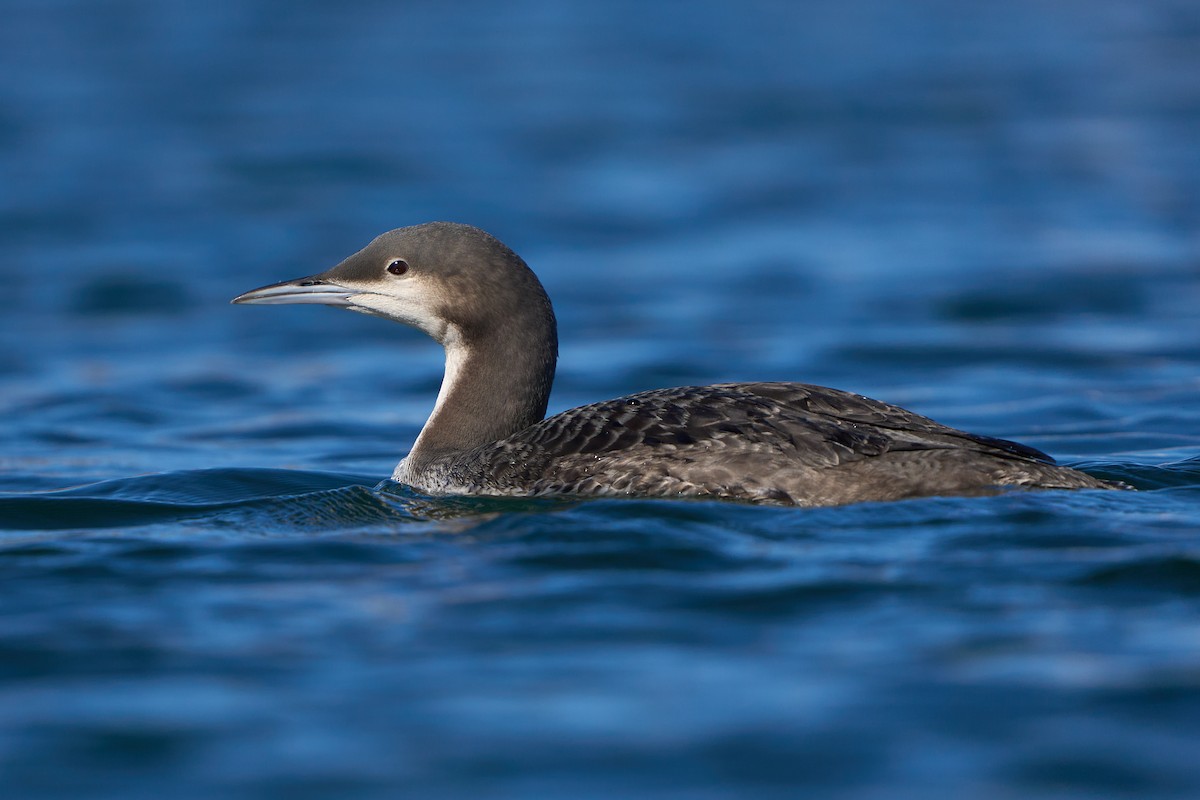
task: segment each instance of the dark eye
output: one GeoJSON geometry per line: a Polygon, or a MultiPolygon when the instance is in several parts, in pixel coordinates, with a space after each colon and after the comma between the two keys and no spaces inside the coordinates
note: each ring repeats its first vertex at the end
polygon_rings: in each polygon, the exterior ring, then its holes
{"type": "Polygon", "coordinates": [[[398,276],[405,274],[409,267],[408,263],[401,259],[397,259],[390,262],[386,268],[387,273],[398,276]]]}

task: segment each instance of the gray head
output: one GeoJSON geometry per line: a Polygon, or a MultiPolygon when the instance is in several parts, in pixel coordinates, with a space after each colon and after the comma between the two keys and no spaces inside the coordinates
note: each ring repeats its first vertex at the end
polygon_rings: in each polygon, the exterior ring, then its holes
{"type": "Polygon", "coordinates": [[[330,270],[315,275],[266,286],[238,296],[231,302],[259,304],[312,303],[336,306],[401,322],[422,330],[444,345],[460,338],[469,341],[505,334],[512,337],[518,328],[538,327],[537,335],[546,338],[545,327],[548,323],[552,339],[555,325],[549,299],[537,278],[518,255],[491,235],[477,228],[457,223],[433,222],[386,232],[330,270]]]}
{"type": "Polygon", "coordinates": [[[252,290],[231,302],[261,304],[320,303],[382,317],[417,327],[444,345],[447,353],[446,372],[434,411],[408,458],[415,468],[442,453],[458,452],[505,437],[541,419],[546,410],[557,358],[556,324],[550,302],[538,279],[519,256],[495,238],[477,228],[460,224],[437,222],[389,231],[327,272],[252,290]]]}

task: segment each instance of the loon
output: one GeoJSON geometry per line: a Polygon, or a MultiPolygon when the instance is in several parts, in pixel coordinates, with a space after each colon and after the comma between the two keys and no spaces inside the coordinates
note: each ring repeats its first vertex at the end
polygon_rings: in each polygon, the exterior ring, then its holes
{"type": "Polygon", "coordinates": [[[324,304],[380,317],[418,328],[445,347],[445,372],[433,411],[408,454],[395,469],[392,480],[428,495],[702,498],[809,507],[928,496],[989,494],[1008,486],[1047,489],[1110,489],[1123,487],[1059,465],[1041,451],[1014,442],[960,431],[896,406],[840,390],[792,382],[729,383],[653,390],[583,406],[545,418],[557,360],[557,326],[551,303],[538,278],[517,254],[487,232],[465,224],[433,222],[386,232],[327,272],[257,288],[231,300],[247,304],[324,304]]]}

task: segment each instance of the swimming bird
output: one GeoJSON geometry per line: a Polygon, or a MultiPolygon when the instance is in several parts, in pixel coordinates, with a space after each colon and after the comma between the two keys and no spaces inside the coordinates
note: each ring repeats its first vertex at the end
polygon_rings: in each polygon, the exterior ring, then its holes
{"type": "Polygon", "coordinates": [[[538,278],[518,255],[489,233],[465,224],[434,222],[386,232],[327,272],[254,289],[235,298],[232,303],[265,304],[318,303],[381,317],[421,329],[445,348],[445,372],[433,411],[391,479],[428,495],[692,497],[799,506],[822,506],[923,496],[983,494],[1007,487],[1054,489],[1107,489],[1120,487],[1060,465],[1039,450],[1010,441],[960,431],[904,409],[848,392],[800,383],[731,383],[652,390],[580,407],[544,418],[557,362],[557,326],[551,303],[538,278]]]}

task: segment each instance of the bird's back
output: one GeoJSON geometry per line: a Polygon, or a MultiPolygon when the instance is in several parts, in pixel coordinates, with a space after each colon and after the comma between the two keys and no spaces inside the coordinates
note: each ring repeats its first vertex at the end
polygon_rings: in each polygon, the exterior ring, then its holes
{"type": "Polygon", "coordinates": [[[1050,488],[1115,488],[1083,473],[1057,465],[1043,452],[1017,443],[963,432],[904,409],[847,392],[799,383],[742,383],[654,390],[576,408],[548,418],[499,441],[448,458],[428,472],[428,484],[417,487],[431,492],[502,495],[655,496],[694,496],[791,505],[812,506],[933,495],[986,493],[1004,485],[1050,488]]]}

